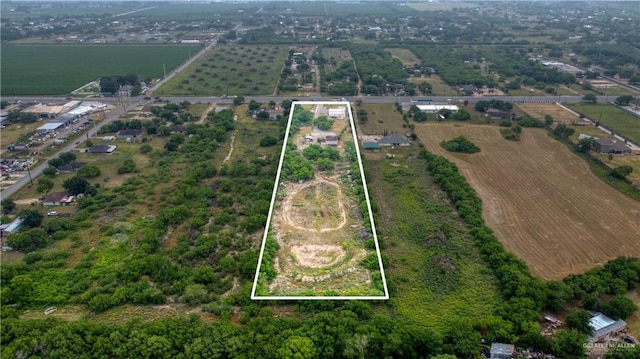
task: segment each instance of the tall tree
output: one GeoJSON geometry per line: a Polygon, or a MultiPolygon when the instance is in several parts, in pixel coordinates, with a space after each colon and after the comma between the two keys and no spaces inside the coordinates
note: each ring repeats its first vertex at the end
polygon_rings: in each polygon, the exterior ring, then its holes
{"type": "Polygon", "coordinates": [[[5,214],[6,214],[10,213],[15,210],[16,206],[15,202],[13,200],[6,198],[0,202],[0,204],[2,207],[2,213],[5,214]]]}
{"type": "Polygon", "coordinates": [[[589,312],[583,309],[578,308],[567,315],[566,320],[567,326],[572,329],[574,329],[584,334],[589,335],[592,333],[593,329],[589,323],[591,316],[589,312]]]}

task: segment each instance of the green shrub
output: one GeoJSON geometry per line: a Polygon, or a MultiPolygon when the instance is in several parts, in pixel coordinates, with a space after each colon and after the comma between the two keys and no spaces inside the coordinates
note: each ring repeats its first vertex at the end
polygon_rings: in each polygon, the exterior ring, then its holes
{"type": "Polygon", "coordinates": [[[471,153],[469,154],[480,152],[480,148],[463,136],[458,136],[448,141],[444,141],[441,144],[442,147],[448,151],[452,152],[471,153]]]}

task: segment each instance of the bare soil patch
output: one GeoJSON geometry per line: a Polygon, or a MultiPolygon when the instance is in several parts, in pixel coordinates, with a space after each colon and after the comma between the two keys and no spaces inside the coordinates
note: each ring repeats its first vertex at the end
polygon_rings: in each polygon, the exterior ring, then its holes
{"type": "Polygon", "coordinates": [[[594,175],[586,163],[572,153],[562,144],[548,136],[543,130],[524,129],[520,143],[502,139],[498,127],[481,125],[422,124],[416,128],[419,137],[430,151],[446,157],[454,162],[483,200],[483,216],[507,249],[521,257],[528,265],[533,274],[544,279],[557,280],[571,274],[580,273],[619,256],[631,256],[640,257],[640,203],[615,190],[594,175]],[[460,135],[465,136],[481,148],[481,152],[471,155],[449,153],[440,147],[439,143],[460,135]]]}
{"type": "Polygon", "coordinates": [[[291,252],[300,266],[311,268],[320,268],[333,265],[341,261],[345,255],[344,249],[337,245],[321,245],[305,244],[303,245],[296,245],[291,247],[291,252]]]}

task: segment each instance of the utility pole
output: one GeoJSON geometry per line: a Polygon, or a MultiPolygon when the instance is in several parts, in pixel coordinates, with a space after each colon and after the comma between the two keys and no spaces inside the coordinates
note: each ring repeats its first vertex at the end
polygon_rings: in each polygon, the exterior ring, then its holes
{"type": "Polygon", "coordinates": [[[30,163],[27,167],[27,169],[29,177],[30,182],[30,186],[34,185],[33,184],[32,178],[30,170],[31,165],[30,163]]]}

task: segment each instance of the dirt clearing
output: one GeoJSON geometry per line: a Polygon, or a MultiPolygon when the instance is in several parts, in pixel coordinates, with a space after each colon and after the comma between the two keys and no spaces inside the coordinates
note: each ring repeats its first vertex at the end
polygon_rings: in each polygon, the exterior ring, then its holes
{"type": "Polygon", "coordinates": [[[610,187],[592,173],[587,164],[568,150],[564,145],[549,137],[543,130],[525,129],[520,142],[503,140],[496,126],[440,124],[423,124],[416,127],[416,132],[429,151],[446,157],[455,163],[483,200],[483,217],[508,250],[518,255],[527,263],[533,274],[544,279],[560,279],[570,274],[579,273],[619,256],[631,256],[640,257],[640,204],[610,187]],[[453,154],[440,147],[439,143],[460,135],[465,136],[481,148],[481,152],[473,155],[453,154]]]}

